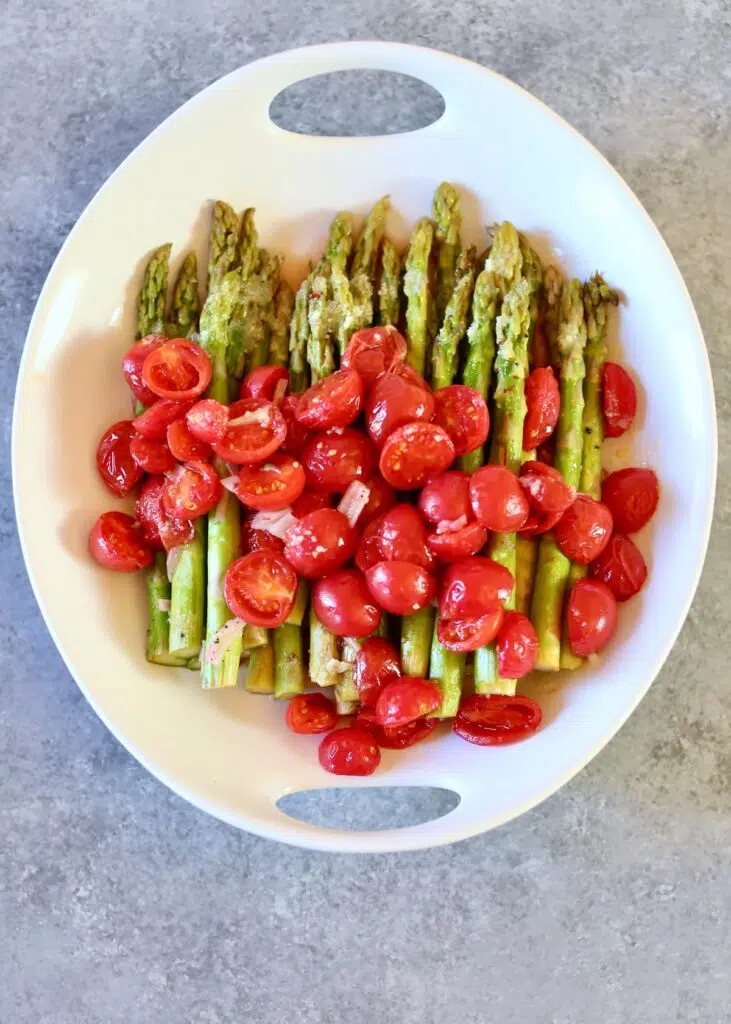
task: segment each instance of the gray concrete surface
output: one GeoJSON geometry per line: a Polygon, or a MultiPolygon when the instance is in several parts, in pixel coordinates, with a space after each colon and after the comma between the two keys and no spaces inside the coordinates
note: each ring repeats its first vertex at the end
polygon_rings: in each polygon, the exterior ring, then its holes
{"type": "MultiPolygon", "coordinates": [[[[270,2],[185,2],[7,0],[0,8],[0,380],[3,434],[0,528],[0,1020],[3,1024],[217,1024],[221,1022],[399,1024],[659,1024],[730,1021],[728,967],[731,942],[731,684],[727,650],[731,537],[728,446],[731,395],[728,286],[731,261],[731,15],[728,0],[630,0],[599,5],[586,0],[409,2],[317,0],[270,2]],[[306,853],[242,835],[187,806],[141,769],[96,719],[62,666],[37,610],[18,550],[10,495],[8,449],[13,386],[26,326],[46,273],[65,235],[106,175],[162,118],[219,74],[256,57],[307,42],[368,37],[411,41],[452,50],[502,71],[561,112],[608,156],[643,200],[673,249],[697,305],[713,361],[719,408],[721,457],[716,524],[702,585],[681,638],[651,693],[615,741],[583,773],[546,804],[493,834],[432,853],[352,859],[306,853]]],[[[378,798],[327,808],[330,814],[374,824],[389,817],[388,807],[378,798]]],[[[358,95],[336,94],[328,117],[358,125],[358,95]]],[[[292,100],[287,115],[304,124],[317,114],[316,95],[292,100]]],[[[400,800],[396,813],[412,819],[439,805],[400,800]]],[[[405,114],[387,87],[374,89],[394,119],[405,114]]],[[[421,99],[406,103],[418,118],[421,99]]]]}

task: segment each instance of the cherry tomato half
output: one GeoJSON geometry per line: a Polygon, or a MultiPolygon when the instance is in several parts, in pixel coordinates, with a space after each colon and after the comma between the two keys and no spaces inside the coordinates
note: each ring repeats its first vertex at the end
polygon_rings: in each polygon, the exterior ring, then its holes
{"type": "Polygon", "coordinates": [[[296,458],[301,458],[305,445],[310,436],[311,432],[296,420],[296,411],[300,398],[296,395],[286,395],[279,407],[280,411],[286,422],[287,432],[285,439],[282,445],[282,450],[292,455],[296,458]]]}
{"type": "Polygon", "coordinates": [[[190,430],[185,419],[180,419],[171,424],[167,430],[167,443],[171,453],[180,462],[205,461],[212,457],[212,449],[210,445],[197,439],[190,430]]]}
{"type": "Polygon", "coordinates": [[[464,617],[448,619],[440,617],[437,624],[437,638],[440,644],[446,649],[458,652],[468,652],[476,650],[491,643],[497,635],[505,615],[504,609],[501,604],[495,603],[491,611],[477,617],[464,617]]]}
{"type": "Polygon", "coordinates": [[[131,439],[129,448],[132,458],[143,471],[150,474],[161,474],[173,470],[176,465],[176,458],[164,442],[154,440],[135,434],[131,439]]]}
{"type": "Polygon", "coordinates": [[[243,519],[241,526],[241,554],[248,554],[255,551],[269,551],[279,554],[284,554],[284,540],[266,531],[252,526],[252,520],[256,513],[251,513],[243,519]]]}
{"type": "Polygon", "coordinates": [[[488,533],[484,526],[474,522],[455,531],[448,531],[440,533],[430,533],[427,539],[427,546],[430,552],[442,562],[454,562],[477,554],[486,545],[488,533]]]}
{"type": "Polygon", "coordinates": [[[184,417],[194,404],[192,401],[179,401],[167,399],[159,399],[133,421],[134,428],[141,435],[156,440],[166,440],[167,430],[170,424],[184,417]]]}
{"type": "Polygon", "coordinates": [[[365,527],[375,519],[379,518],[395,505],[397,500],[395,492],[392,487],[383,480],[380,476],[376,475],[366,481],[369,491],[369,499],[358,520],[359,527],[365,527]]]}
{"type": "Polygon", "coordinates": [[[311,512],[321,509],[331,507],[331,500],[330,495],[305,488],[301,495],[292,502],[292,514],[298,519],[302,519],[311,512]]]}
{"type": "Polygon", "coordinates": [[[186,414],[186,423],[193,436],[200,441],[212,444],[222,438],[225,432],[229,417],[229,408],[213,399],[203,399],[192,406],[186,414]]]}
{"type": "Polygon", "coordinates": [[[375,709],[375,722],[382,726],[399,726],[424,717],[437,709],[441,703],[441,691],[437,684],[430,680],[414,677],[404,677],[386,685],[378,698],[375,709]]]}
{"type": "Polygon", "coordinates": [[[285,555],[298,574],[309,579],[316,579],[334,571],[343,565],[353,556],[357,543],[357,534],[343,514],[335,509],[325,508],[308,513],[288,530],[285,539],[285,555]]]}
{"type": "Polygon", "coordinates": [[[641,553],[630,538],[622,534],[615,533],[597,560],[591,564],[590,571],[592,578],[600,580],[609,587],[617,601],[627,601],[643,587],[647,577],[647,566],[641,553]]]}
{"type": "Polygon", "coordinates": [[[526,412],[523,431],[523,449],[534,450],[552,435],[558,421],[560,410],[560,395],[557,381],[550,366],[534,369],[527,379],[525,386],[526,412]]]}
{"type": "Polygon", "coordinates": [[[653,470],[642,468],[626,468],[610,474],[602,483],[602,500],[611,512],[616,531],[625,534],[637,533],[648,523],[656,511],[659,500],[659,482],[653,470]]]}
{"type": "Polygon", "coordinates": [[[335,775],[354,776],[366,776],[374,773],[380,762],[380,750],[370,732],[356,725],[331,732],[321,742],[318,753],[319,762],[324,769],[335,775]]]}
{"type": "Polygon", "coordinates": [[[375,710],[371,708],[364,708],[359,713],[356,719],[356,726],[366,729],[372,736],[380,748],[388,749],[405,749],[424,739],[429,735],[441,724],[441,720],[435,717],[416,719],[404,725],[396,726],[379,726],[375,719],[375,710]]]}
{"type": "Polygon", "coordinates": [[[427,569],[434,566],[434,558],[426,546],[427,536],[426,528],[420,515],[416,508],[407,504],[397,504],[382,517],[379,532],[380,547],[385,561],[400,561],[409,562],[427,569]]]}
{"type": "Polygon", "coordinates": [[[267,365],[254,368],[241,382],[239,399],[254,398],[262,398],[273,402],[279,386],[284,381],[288,386],[289,380],[289,372],[285,367],[267,365]]]}
{"type": "Polygon", "coordinates": [[[435,527],[443,522],[454,522],[463,518],[467,521],[472,519],[472,510],[470,502],[470,475],[464,471],[453,470],[434,477],[427,482],[419,495],[418,506],[425,519],[435,527]]]}
{"type": "Polygon", "coordinates": [[[606,362],[603,369],[602,386],[602,399],[604,430],[605,437],[614,438],[623,435],[632,425],[636,414],[637,396],[635,385],[627,371],[620,364],[606,362]]]}
{"type": "Polygon", "coordinates": [[[304,448],[302,459],[305,469],[308,483],[313,489],[328,493],[343,494],[353,481],[364,481],[372,476],[376,463],[376,456],[371,441],[362,431],[352,428],[336,428],[329,431],[312,435],[304,448]]]}
{"type": "Polygon", "coordinates": [[[487,557],[476,556],[448,565],[444,572],[441,585],[440,610],[442,616],[449,619],[453,618],[478,617],[492,612],[496,603],[508,600],[513,592],[514,579],[511,573],[506,567],[487,557]]]}
{"type": "Polygon", "coordinates": [[[132,456],[131,443],[136,434],[133,424],[129,421],[121,421],[114,424],[106,430],[98,445],[96,456],[98,472],[106,487],[115,495],[124,496],[134,488],[143,475],[143,470],[132,456]]]}
{"type": "Polygon", "coordinates": [[[332,730],[337,723],[338,717],[334,703],[321,693],[297,694],[289,701],[284,721],[291,731],[298,734],[318,734],[332,730]]]}
{"type": "Polygon", "coordinates": [[[304,469],[300,463],[287,454],[276,452],[265,463],[242,466],[234,479],[233,492],[240,501],[248,507],[260,511],[276,511],[285,509],[303,493],[306,481],[304,469]]]}
{"type": "Polygon", "coordinates": [[[557,544],[562,553],[573,562],[585,565],[597,558],[608,544],[612,531],[612,515],[607,506],[583,494],[578,494],[574,501],[564,513],[554,528],[554,536],[557,544]]]}
{"type": "Polygon", "coordinates": [[[191,520],[172,518],[165,509],[163,501],[163,492],[165,485],[165,478],[161,476],[150,476],[143,482],[136,504],[136,515],[141,527],[144,538],[151,547],[168,551],[193,539],[194,533],[194,526],[191,520]]]}
{"type": "Polygon", "coordinates": [[[214,452],[226,462],[237,464],[251,464],[263,462],[281,446],[286,436],[287,429],[286,422],[279,408],[265,399],[242,399],[232,404],[229,409],[229,419],[223,437],[213,445],[214,452]]]}
{"type": "Polygon", "coordinates": [[[477,745],[505,745],[519,741],[536,732],[541,723],[542,715],[540,706],[529,697],[520,695],[511,696],[493,695],[472,695],[463,700],[453,724],[454,732],[467,741],[477,745]]]}
{"type": "Polygon", "coordinates": [[[380,637],[372,637],[365,640],[356,655],[353,670],[353,678],[361,704],[368,707],[375,704],[384,686],[402,676],[398,652],[388,640],[380,637]]]}
{"type": "Polygon", "coordinates": [[[294,605],[298,581],[296,573],[282,556],[270,551],[256,551],[242,557],[230,564],[224,578],[224,598],[232,614],[250,624],[266,628],[276,628],[286,620],[294,605]]]}
{"type": "Polygon", "coordinates": [[[537,634],[530,620],[524,615],[515,611],[510,611],[506,615],[498,633],[496,645],[499,675],[505,679],[519,679],[531,672],[536,666],[539,644],[537,634]]]}
{"type": "Polygon", "coordinates": [[[209,358],[200,346],[187,339],[179,338],[165,341],[162,345],[151,350],[145,359],[142,370],[143,382],[148,389],[160,398],[178,400],[187,400],[196,398],[205,391],[211,379],[211,367],[209,358]]]}
{"type": "Polygon", "coordinates": [[[617,602],[611,590],[605,583],[595,579],[579,579],[573,586],[568,600],[566,614],[569,643],[574,654],[580,657],[585,657],[602,649],[615,631],[617,619],[617,602]]]}
{"type": "Polygon", "coordinates": [[[130,516],[124,513],[113,511],[102,514],[96,521],[89,535],[89,551],[93,558],[102,566],[119,572],[134,572],[151,564],[153,557],[151,549],[145,541],[138,523],[130,516]]]}
{"type": "Polygon", "coordinates": [[[122,363],[122,371],[129,386],[135,397],[146,407],[151,405],[157,400],[157,395],[146,386],[143,380],[142,371],[145,360],[149,354],[165,343],[168,339],[163,335],[149,335],[136,342],[126,353],[122,363]]]}
{"type": "Polygon", "coordinates": [[[381,547],[380,538],[380,526],[383,517],[379,517],[366,525],[359,542],[355,557],[356,565],[364,572],[380,562],[385,561],[385,556],[381,547]]]}
{"type": "Polygon", "coordinates": [[[346,427],[356,419],[362,407],[364,394],[361,378],[355,370],[346,368],[337,371],[310,387],[299,399],[295,412],[296,421],[308,429],[325,430],[335,427],[346,427]]]}
{"type": "Polygon", "coordinates": [[[222,493],[221,481],[215,469],[207,463],[198,461],[179,466],[166,476],[166,480],[163,490],[163,505],[169,515],[178,519],[194,519],[206,514],[216,507],[222,493]]]}
{"type": "Polygon", "coordinates": [[[456,456],[461,456],[482,446],[488,437],[490,420],[487,405],[483,397],[474,389],[465,385],[451,385],[440,389],[434,393],[435,406],[434,421],[446,431],[454,445],[456,456]]]}
{"type": "Polygon", "coordinates": [[[392,486],[398,490],[408,490],[422,487],[430,478],[446,471],[454,460],[455,454],[452,441],[444,430],[434,423],[412,422],[398,428],[388,436],[382,448],[379,465],[382,476],[392,486]]]}
{"type": "Polygon", "coordinates": [[[407,423],[417,421],[430,421],[434,412],[434,399],[431,393],[395,374],[384,374],[375,381],[369,392],[366,407],[366,426],[370,437],[377,446],[381,447],[389,436],[397,428],[407,423]]]}
{"type": "Polygon", "coordinates": [[[567,484],[560,472],[553,467],[534,460],[525,462],[521,467],[519,475],[519,483],[526,493],[532,507],[542,514],[563,513],[572,503],[577,495],[575,489],[567,484]]]}
{"type": "Polygon", "coordinates": [[[405,362],[396,365],[391,372],[391,375],[398,377],[410,384],[414,385],[431,394],[431,389],[425,378],[405,362]]]}
{"type": "Polygon", "coordinates": [[[542,514],[534,508],[531,508],[528,518],[522,528],[517,532],[521,538],[528,539],[552,530],[563,514],[562,512],[542,514]]]}
{"type": "Polygon", "coordinates": [[[380,622],[381,612],[374,602],[365,581],[364,573],[357,569],[340,569],[314,583],[312,590],[313,606],[318,619],[328,630],[337,636],[365,637],[376,630],[380,622]]]}
{"type": "Polygon", "coordinates": [[[404,361],[408,346],[402,335],[392,325],[361,329],[353,334],[342,357],[341,365],[346,368],[352,368],[358,372],[367,389],[381,373],[392,371],[397,364],[404,361]]]}
{"type": "Polygon", "coordinates": [[[380,607],[387,612],[398,615],[412,614],[429,604],[434,598],[436,591],[436,582],[434,576],[419,566],[404,561],[383,561],[368,569],[365,575],[369,590],[380,607]]]}
{"type": "Polygon", "coordinates": [[[470,498],[473,512],[477,521],[490,530],[496,532],[513,532],[522,528],[528,518],[530,508],[528,500],[519,482],[518,477],[504,466],[490,465],[479,468],[472,476],[470,484],[470,498]]]}

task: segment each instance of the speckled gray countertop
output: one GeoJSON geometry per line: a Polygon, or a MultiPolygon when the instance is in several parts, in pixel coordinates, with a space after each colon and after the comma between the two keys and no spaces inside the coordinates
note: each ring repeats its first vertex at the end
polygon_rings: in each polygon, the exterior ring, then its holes
{"type": "MultiPolygon", "coordinates": [[[[632,0],[598,5],[586,0],[413,1],[339,0],[144,3],[140,0],[8,0],[0,8],[0,297],[3,423],[0,602],[0,1016],[1,1024],[239,1024],[342,1024],[659,1024],[728,1021],[731,932],[731,680],[727,650],[731,561],[727,443],[731,409],[729,268],[731,264],[731,15],[728,0],[632,0]],[[541,807],[491,834],[434,852],[350,859],[298,851],[241,834],[191,808],[147,774],[99,723],[64,669],[37,610],[18,549],[9,484],[10,416],[17,365],[32,308],[58,247],[95,191],[123,157],[166,115],[218,75],[258,56],[310,42],[371,37],[414,42],[450,50],[500,70],[553,106],[603,151],[637,192],[668,241],[690,288],[706,334],[717,388],[721,449],[716,524],[700,590],[678,644],[650,694],[616,739],[582,774],[541,807]]],[[[391,812],[376,799],[329,808],[341,820],[375,825],[391,812]]],[[[358,95],[343,93],[326,104],[336,124],[361,124],[358,95]]],[[[305,123],[318,112],[316,93],[289,103],[291,123],[305,123]]],[[[401,123],[405,112],[385,86],[370,97],[401,123]]],[[[418,807],[402,799],[397,814],[412,818],[434,809],[424,797],[418,807]]],[[[418,97],[405,107],[421,117],[418,97]]]]}

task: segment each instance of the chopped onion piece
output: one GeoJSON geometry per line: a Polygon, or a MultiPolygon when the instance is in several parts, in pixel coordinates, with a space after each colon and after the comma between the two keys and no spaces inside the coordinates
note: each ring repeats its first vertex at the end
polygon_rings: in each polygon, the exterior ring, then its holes
{"type": "Polygon", "coordinates": [[[334,658],[328,660],[326,667],[326,671],[341,674],[353,669],[352,663],[338,660],[334,658]]]}
{"type": "Polygon", "coordinates": [[[241,415],[228,421],[228,427],[234,427],[240,425],[247,425],[252,424],[267,425],[271,419],[271,404],[266,404],[254,410],[248,410],[241,415]]]}
{"type": "Polygon", "coordinates": [[[359,481],[353,481],[349,485],[342,498],[338,506],[338,511],[342,513],[348,521],[351,527],[355,526],[357,520],[368,503],[370,496],[370,490],[368,486],[359,481]]]}
{"type": "Polygon", "coordinates": [[[166,564],[167,576],[169,581],[172,582],[174,574],[179,563],[183,552],[183,547],[181,544],[170,549],[167,554],[166,564]]]}
{"type": "Polygon", "coordinates": [[[438,523],[436,527],[436,532],[438,535],[450,532],[456,532],[468,525],[468,520],[466,515],[463,515],[453,521],[443,520],[438,523]]]}
{"type": "Polygon", "coordinates": [[[252,528],[267,532],[283,540],[290,527],[294,525],[297,521],[296,517],[292,514],[291,506],[279,511],[269,511],[259,512],[252,518],[251,523],[252,528]]]}
{"type": "Polygon", "coordinates": [[[158,611],[165,612],[170,612],[171,603],[169,599],[161,599],[157,599],[156,606],[158,611]]]}
{"type": "Polygon", "coordinates": [[[272,463],[264,463],[261,467],[262,470],[272,472],[276,474],[282,474],[282,469],[281,468],[272,463]]]}
{"type": "Polygon", "coordinates": [[[232,475],[221,480],[222,486],[228,491],[235,494],[240,481],[238,476],[232,475]]]}
{"type": "Polygon", "coordinates": [[[276,406],[280,406],[286,394],[288,387],[288,380],[282,379],[276,385],[272,401],[276,406]]]}
{"type": "Polygon", "coordinates": [[[244,620],[234,617],[226,622],[210,639],[205,645],[201,660],[202,664],[218,665],[222,660],[229,648],[241,638],[244,627],[244,620]]]}

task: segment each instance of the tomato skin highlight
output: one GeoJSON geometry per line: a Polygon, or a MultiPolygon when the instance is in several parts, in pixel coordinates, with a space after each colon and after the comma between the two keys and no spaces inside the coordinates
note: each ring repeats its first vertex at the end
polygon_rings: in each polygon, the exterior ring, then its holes
{"type": "Polygon", "coordinates": [[[309,486],[327,494],[343,494],[354,480],[364,482],[372,476],[376,465],[376,454],[368,437],[360,431],[349,427],[312,435],[304,447],[302,458],[309,486]]]}
{"type": "Polygon", "coordinates": [[[365,576],[368,588],[377,603],[384,611],[399,615],[407,615],[419,610],[429,604],[436,594],[436,582],[434,576],[419,566],[404,561],[386,561],[378,563],[367,570],[365,576]]]}
{"type": "Polygon", "coordinates": [[[378,447],[382,447],[389,435],[398,428],[409,422],[431,420],[435,406],[434,399],[430,391],[406,380],[401,376],[389,373],[381,376],[375,381],[368,395],[365,412],[366,425],[369,436],[378,447]]]}
{"type": "Polygon", "coordinates": [[[146,541],[153,549],[168,551],[193,539],[194,533],[194,526],[191,520],[173,518],[166,511],[163,502],[163,492],[165,484],[165,478],[161,476],[149,476],[142,485],[136,504],[136,515],[146,541]]]}
{"type": "Polygon", "coordinates": [[[374,706],[384,686],[400,678],[402,673],[398,653],[393,645],[386,638],[370,637],[364,641],[356,655],[353,670],[353,680],[357,689],[361,704],[366,707],[374,706]]]}
{"type": "Polygon", "coordinates": [[[457,531],[440,533],[430,533],[427,539],[427,546],[433,555],[443,562],[454,562],[475,555],[484,548],[488,538],[487,530],[479,524],[471,523],[457,531]]]}
{"type": "Polygon", "coordinates": [[[285,723],[291,731],[297,734],[319,734],[332,730],[337,723],[338,717],[334,703],[321,693],[296,694],[289,702],[285,717],[285,723]]]}
{"type": "Polygon", "coordinates": [[[185,338],[165,339],[163,344],[152,349],[146,357],[142,369],[142,378],[146,388],[160,398],[180,401],[194,399],[204,392],[211,380],[211,367],[209,358],[200,346],[185,338]]]}
{"type": "Polygon", "coordinates": [[[195,403],[188,411],[185,418],[190,433],[198,440],[210,444],[214,443],[222,438],[225,432],[229,417],[229,408],[213,399],[204,399],[195,403]]]}
{"type": "Polygon", "coordinates": [[[237,464],[253,464],[265,461],[281,446],[285,439],[287,431],[286,421],[279,408],[265,399],[254,398],[252,399],[241,399],[229,406],[229,420],[223,437],[213,445],[214,453],[227,462],[237,464]],[[243,418],[249,418],[248,422],[239,422],[243,418]],[[261,417],[262,422],[257,421],[254,417],[261,417]]]}
{"type": "Polygon", "coordinates": [[[304,492],[306,481],[304,467],[289,455],[277,452],[263,464],[241,466],[232,489],[236,496],[246,507],[261,511],[278,511],[287,508],[304,492]]]}
{"type": "Polygon", "coordinates": [[[355,370],[345,368],[337,371],[312,386],[300,397],[295,410],[295,417],[298,423],[310,430],[327,430],[334,427],[346,427],[356,419],[362,407],[364,395],[363,384],[359,375],[355,370]]]}
{"type": "Polygon", "coordinates": [[[252,625],[272,629],[282,624],[290,614],[294,605],[297,587],[297,575],[285,558],[271,551],[260,550],[241,557],[229,565],[224,578],[224,595],[226,603],[233,615],[252,625]]]}
{"type": "Polygon", "coordinates": [[[375,708],[362,708],[356,719],[356,726],[369,732],[380,748],[387,749],[401,750],[412,746],[429,736],[441,723],[440,719],[435,717],[416,719],[404,725],[398,726],[380,726],[375,719],[375,708]]]}
{"type": "Polygon", "coordinates": [[[534,670],[537,659],[539,643],[535,629],[527,616],[515,611],[510,611],[506,615],[498,633],[496,646],[498,662],[498,672],[503,679],[519,679],[534,670]]]}
{"type": "Polygon", "coordinates": [[[126,353],[122,362],[122,372],[134,396],[146,407],[152,405],[157,399],[157,395],[148,388],[143,381],[142,370],[146,357],[162,345],[168,339],[163,335],[149,335],[136,342],[126,353]]]}
{"type": "Polygon", "coordinates": [[[386,482],[398,490],[409,490],[422,487],[430,478],[446,471],[455,459],[454,447],[450,438],[442,428],[433,423],[411,422],[397,429],[388,436],[382,448],[379,465],[380,471],[386,482]]]}
{"type": "Polygon", "coordinates": [[[349,524],[345,516],[335,509],[324,508],[309,513],[290,528],[285,537],[285,556],[300,576],[310,579],[317,579],[335,571],[345,564],[354,554],[357,543],[357,533],[349,524]]]}
{"type": "Polygon", "coordinates": [[[617,618],[617,603],[612,591],[605,583],[595,579],[580,579],[573,586],[568,600],[566,613],[569,642],[573,653],[579,657],[586,657],[601,650],[611,638],[616,628],[617,618]]]}
{"type": "Polygon", "coordinates": [[[354,776],[366,776],[374,773],[380,762],[380,749],[369,732],[357,726],[352,726],[331,732],[321,742],[318,753],[320,765],[327,771],[335,775],[354,776]]]}
{"type": "Polygon", "coordinates": [[[216,507],[222,493],[222,486],[218,474],[209,464],[202,462],[193,462],[181,465],[166,475],[166,481],[163,490],[163,505],[167,513],[173,518],[191,520],[206,514],[216,507]]]}
{"type": "Polygon", "coordinates": [[[526,450],[534,450],[546,441],[553,433],[557,424],[560,412],[560,396],[559,387],[552,369],[548,366],[534,369],[527,379],[525,384],[526,414],[524,422],[523,447],[526,450]]]}
{"type": "Polygon", "coordinates": [[[406,356],[407,345],[405,340],[393,325],[361,329],[352,335],[341,361],[342,367],[353,369],[358,372],[366,388],[370,387],[379,375],[393,371],[396,365],[403,362],[406,356]]]}
{"type": "Polygon", "coordinates": [[[441,703],[441,691],[433,681],[415,677],[404,677],[386,685],[378,698],[375,708],[375,719],[377,724],[383,726],[401,726],[424,717],[437,709],[441,703]]]}
{"type": "Polygon", "coordinates": [[[195,403],[191,401],[179,401],[160,398],[132,422],[136,431],[143,436],[155,440],[166,440],[167,430],[170,424],[185,416],[195,403]]]}
{"type": "Polygon", "coordinates": [[[597,560],[590,565],[590,576],[605,583],[612,592],[617,601],[624,602],[637,594],[645,584],[647,577],[647,567],[643,556],[629,536],[615,533],[597,560]]]}
{"type": "Polygon", "coordinates": [[[382,517],[379,530],[380,547],[385,561],[399,561],[410,562],[428,570],[434,565],[434,558],[426,547],[427,535],[426,528],[417,509],[409,504],[397,504],[382,517]]]}
{"type": "Polygon", "coordinates": [[[530,505],[516,475],[502,465],[488,465],[480,468],[472,476],[470,484],[470,498],[473,512],[477,521],[493,532],[513,532],[521,529],[528,519],[530,505]]]}
{"type": "Polygon", "coordinates": [[[329,630],[337,636],[365,637],[375,631],[380,623],[381,613],[373,601],[362,572],[357,569],[341,569],[315,582],[312,589],[313,606],[318,619],[329,630]]]}
{"type": "Polygon", "coordinates": [[[464,653],[476,650],[492,642],[497,635],[505,616],[504,610],[501,604],[495,603],[491,611],[477,617],[465,617],[448,619],[440,616],[437,625],[437,638],[440,644],[446,649],[457,652],[464,653]]]}
{"type": "Polygon", "coordinates": [[[88,545],[90,554],[99,565],[120,572],[135,572],[151,564],[153,559],[152,551],[145,542],[139,526],[132,517],[122,512],[113,511],[105,513],[98,517],[90,532],[88,545]]]}
{"type": "Polygon", "coordinates": [[[651,469],[630,467],[615,472],[606,477],[602,485],[602,500],[611,512],[616,532],[630,534],[640,531],[652,519],[659,502],[659,484],[656,474],[651,469]]]}
{"type": "Polygon", "coordinates": [[[473,517],[470,499],[470,474],[460,470],[450,470],[429,480],[421,490],[418,501],[418,507],[425,519],[434,526],[444,521],[454,521],[463,517],[469,521],[473,517]]]}
{"type": "Polygon", "coordinates": [[[534,460],[524,463],[521,467],[519,475],[519,482],[526,494],[533,509],[544,515],[561,514],[570,506],[576,497],[576,490],[567,484],[559,471],[553,467],[534,460]]]}
{"type": "Polygon", "coordinates": [[[622,365],[606,361],[603,369],[602,384],[602,406],[605,438],[615,438],[621,436],[630,429],[634,421],[637,407],[637,396],[635,384],[622,365]]]}
{"type": "Polygon", "coordinates": [[[507,601],[513,592],[514,578],[507,568],[489,558],[482,556],[476,556],[450,564],[446,568],[441,580],[440,614],[446,618],[475,618],[492,612],[496,603],[507,601]]]}
{"type": "Polygon", "coordinates": [[[268,401],[273,401],[278,385],[282,382],[289,384],[289,372],[285,367],[269,365],[265,365],[256,368],[249,372],[241,382],[239,395],[239,399],[254,398],[262,398],[268,401]]]}
{"type": "Polygon", "coordinates": [[[561,552],[572,561],[585,566],[598,557],[609,542],[612,531],[612,515],[606,505],[593,499],[587,495],[579,494],[554,527],[554,537],[561,552]]]}
{"type": "Polygon", "coordinates": [[[143,470],[134,459],[131,452],[131,443],[135,435],[134,425],[129,421],[119,421],[108,428],[100,439],[97,449],[96,458],[99,475],[108,489],[117,496],[124,496],[134,488],[143,475],[143,470]]]}
{"type": "Polygon", "coordinates": [[[521,695],[511,696],[493,695],[472,695],[463,700],[458,713],[453,723],[453,731],[463,739],[477,745],[507,745],[524,739],[536,732],[542,722],[542,712],[540,706],[530,698],[521,695]]]}
{"type": "Polygon", "coordinates": [[[474,389],[465,385],[448,385],[434,392],[435,409],[433,421],[443,428],[452,440],[456,456],[461,456],[482,446],[488,438],[490,421],[487,405],[483,397],[474,389]]]}

